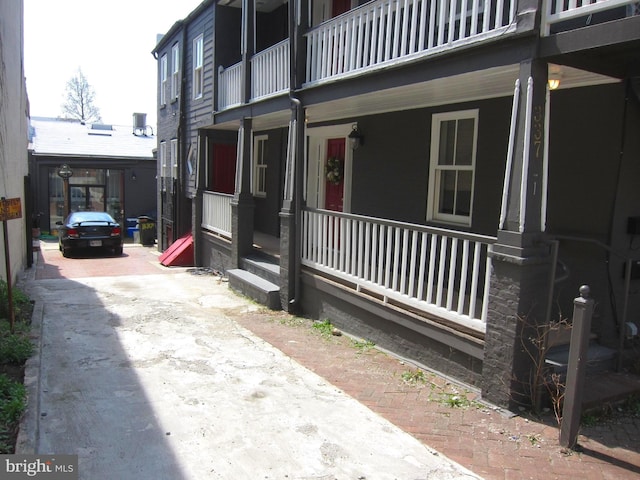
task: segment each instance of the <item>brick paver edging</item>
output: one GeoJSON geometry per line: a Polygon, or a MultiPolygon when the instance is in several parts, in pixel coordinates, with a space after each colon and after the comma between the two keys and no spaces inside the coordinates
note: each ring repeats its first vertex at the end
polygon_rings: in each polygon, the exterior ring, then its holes
{"type": "Polygon", "coordinates": [[[238,323],[382,416],[427,445],[486,479],[565,479],[569,478],[592,479],[636,479],[640,473],[640,420],[639,415],[619,418],[584,429],[578,441],[584,451],[580,453],[563,451],[558,444],[558,430],[551,415],[544,422],[510,414],[480,402],[477,391],[454,383],[432,372],[420,371],[414,366],[368,345],[365,341],[357,343],[348,336],[328,336],[311,327],[311,321],[293,317],[281,312],[263,312],[233,316],[238,323]]]}

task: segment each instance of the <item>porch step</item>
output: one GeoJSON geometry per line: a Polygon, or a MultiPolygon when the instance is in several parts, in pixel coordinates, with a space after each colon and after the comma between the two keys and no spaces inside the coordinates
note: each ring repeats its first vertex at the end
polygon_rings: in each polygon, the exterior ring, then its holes
{"type": "Polygon", "coordinates": [[[242,269],[252,273],[274,284],[278,285],[280,280],[280,268],[276,258],[257,252],[241,259],[240,266],[242,269]]]}
{"type": "Polygon", "coordinates": [[[227,275],[230,288],[252,299],[261,304],[266,305],[269,309],[277,310],[281,310],[280,291],[279,286],[255,274],[243,269],[233,269],[227,271],[227,275]]]}
{"type": "MultiPolygon", "coordinates": [[[[589,343],[587,354],[587,367],[590,372],[600,372],[608,370],[612,370],[615,368],[616,350],[603,346],[593,341],[589,343]]],[[[548,365],[552,366],[557,373],[563,373],[567,370],[569,354],[569,345],[565,344],[550,348],[547,353],[545,361],[548,365]]]]}

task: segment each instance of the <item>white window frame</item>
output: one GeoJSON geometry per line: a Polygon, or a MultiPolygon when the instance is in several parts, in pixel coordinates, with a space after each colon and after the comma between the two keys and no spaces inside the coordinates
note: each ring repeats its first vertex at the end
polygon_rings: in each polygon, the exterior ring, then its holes
{"type": "Polygon", "coordinates": [[[160,66],[160,105],[165,107],[166,103],[166,94],[168,71],[168,61],[167,54],[161,55],[160,66]]]}
{"type": "Polygon", "coordinates": [[[171,171],[171,175],[172,179],[178,179],[178,139],[170,139],[170,153],[171,171]]]}
{"type": "Polygon", "coordinates": [[[160,150],[159,154],[160,158],[160,166],[161,172],[160,170],[161,182],[161,190],[166,192],[166,183],[165,178],[166,180],[167,166],[167,156],[166,141],[162,141],[160,144],[160,150]]]}
{"type": "Polygon", "coordinates": [[[171,99],[174,100],[179,97],[179,74],[180,68],[179,64],[180,58],[179,45],[177,42],[172,48],[172,64],[171,87],[171,99]]]}
{"type": "Polygon", "coordinates": [[[266,152],[266,146],[268,139],[268,135],[259,135],[254,137],[253,150],[253,195],[257,197],[266,198],[267,194],[267,166],[265,154],[266,152]],[[262,144],[262,148],[258,147],[262,144]]]}
{"type": "Polygon", "coordinates": [[[349,135],[352,131],[353,123],[321,127],[306,128],[307,154],[307,161],[305,165],[305,176],[307,180],[303,194],[308,206],[314,208],[323,208],[325,201],[326,175],[325,171],[327,154],[327,140],[344,137],[345,145],[343,196],[343,213],[351,213],[352,174],[353,168],[353,151],[349,146],[349,135]]]}
{"type": "Polygon", "coordinates": [[[196,99],[203,97],[204,84],[203,59],[204,54],[203,49],[204,45],[203,40],[203,34],[199,34],[193,41],[193,98],[196,99]]]}
{"type": "Polygon", "coordinates": [[[430,158],[430,164],[428,192],[427,221],[435,221],[466,226],[471,226],[473,210],[473,205],[475,182],[475,170],[477,146],[479,110],[475,109],[436,114],[432,115],[432,124],[430,158]],[[445,122],[453,120],[459,121],[473,119],[474,125],[471,165],[438,165],[440,149],[440,135],[441,125],[445,122]],[[442,177],[442,173],[450,171],[467,171],[471,172],[470,210],[468,215],[449,214],[440,212],[440,200],[439,195],[442,177]]]}

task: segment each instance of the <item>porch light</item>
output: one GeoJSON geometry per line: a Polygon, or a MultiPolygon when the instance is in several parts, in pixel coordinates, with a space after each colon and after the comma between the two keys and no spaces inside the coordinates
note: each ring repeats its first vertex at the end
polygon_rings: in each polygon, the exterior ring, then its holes
{"type": "Polygon", "coordinates": [[[559,88],[562,76],[561,70],[559,66],[553,65],[549,65],[548,80],[548,85],[550,90],[555,90],[559,88]]]}
{"type": "Polygon", "coordinates": [[[64,210],[65,216],[70,213],[69,194],[68,196],[69,188],[69,178],[73,176],[73,171],[68,164],[62,164],[57,170],[57,174],[63,181],[63,188],[64,210]]]}
{"type": "Polygon", "coordinates": [[[67,164],[63,164],[58,170],[57,175],[66,180],[73,176],[73,172],[71,168],[67,164]]]}
{"type": "Polygon", "coordinates": [[[348,136],[349,141],[351,149],[355,150],[360,146],[364,144],[364,137],[358,129],[357,123],[352,126],[352,132],[348,136]]]}

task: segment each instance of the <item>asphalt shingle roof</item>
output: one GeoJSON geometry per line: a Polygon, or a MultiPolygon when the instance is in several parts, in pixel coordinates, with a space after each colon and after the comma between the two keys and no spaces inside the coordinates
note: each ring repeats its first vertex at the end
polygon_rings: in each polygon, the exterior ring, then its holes
{"type": "Polygon", "coordinates": [[[82,125],[79,121],[51,118],[43,118],[35,117],[31,119],[32,138],[30,147],[36,155],[51,155],[82,156],[108,158],[123,158],[154,159],[153,151],[157,146],[157,138],[153,135],[133,135],[133,126],[113,125],[111,130],[103,126],[97,126],[93,129],[91,124],[82,125]]]}

